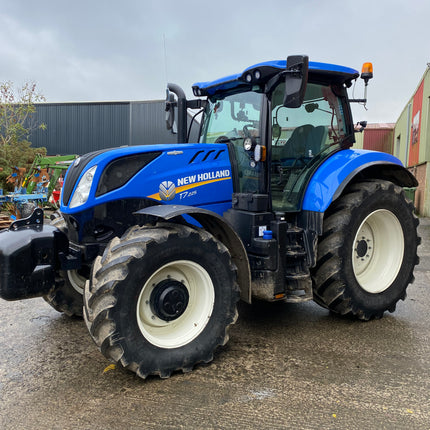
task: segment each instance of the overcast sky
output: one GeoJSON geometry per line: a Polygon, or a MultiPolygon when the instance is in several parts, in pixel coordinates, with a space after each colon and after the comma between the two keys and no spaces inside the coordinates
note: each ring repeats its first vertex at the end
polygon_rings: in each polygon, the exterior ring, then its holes
{"type": "MultiPolygon", "coordinates": [[[[358,106],[354,108],[355,120],[367,120],[371,122],[395,122],[418,84],[430,61],[429,40],[430,0],[384,0],[362,1],[340,0],[218,0],[213,2],[178,0],[67,0],[0,0],[0,82],[12,81],[16,84],[34,80],[48,102],[135,100],[164,99],[166,81],[177,83],[183,87],[188,97],[192,97],[191,86],[194,82],[211,80],[238,72],[255,63],[276,59],[283,59],[292,54],[307,54],[311,60],[339,64],[361,70],[362,62],[371,61],[374,66],[374,78],[368,89],[368,112],[358,106]]],[[[355,98],[363,96],[363,86],[360,80],[355,89],[355,98]]]]}

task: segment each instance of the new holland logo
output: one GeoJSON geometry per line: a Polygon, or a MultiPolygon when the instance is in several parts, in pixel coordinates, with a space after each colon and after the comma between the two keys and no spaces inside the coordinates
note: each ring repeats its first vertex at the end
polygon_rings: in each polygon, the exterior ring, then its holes
{"type": "Polygon", "coordinates": [[[173,200],[176,194],[176,188],[174,183],[170,181],[163,181],[159,186],[159,195],[162,200],[167,201],[173,200]]]}

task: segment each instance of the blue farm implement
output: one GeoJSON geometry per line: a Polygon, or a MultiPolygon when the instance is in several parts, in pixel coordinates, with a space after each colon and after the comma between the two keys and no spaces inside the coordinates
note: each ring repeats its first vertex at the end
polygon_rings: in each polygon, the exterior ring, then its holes
{"type": "MultiPolygon", "coordinates": [[[[58,182],[60,178],[77,157],[76,155],[56,156],[49,156],[45,157],[37,154],[27,174],[26,169],[15,167],[11,175],[8,176],[7,182],[13,184],[15,192],[4,194],[1,189],[0,200],[0,207],[9,208],[13,219],[29,216],[35,207],[45,205],[51,200],[51,196],[55,195],[60,192],[55,188],[59,187],[58,182]]],[[[52,204],[56,205],[55,198],[52,204]]]]}

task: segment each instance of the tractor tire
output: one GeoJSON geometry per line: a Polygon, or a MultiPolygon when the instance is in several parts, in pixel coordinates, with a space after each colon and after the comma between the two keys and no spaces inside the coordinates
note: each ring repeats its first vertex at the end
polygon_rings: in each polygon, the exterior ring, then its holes
{"type": "Polygon", "coordinates": [[[397,302],[405,299],[407,286],[414,281],[413,270],[418,263],[417,248],[420,242],[417,232],[419,221],[415,215],[412,202],[406,199],[402,188],[390,182],[382,180],[370,180],[351,185],[340,198],[334,202],[325,214],[323,234],[318,245],[317,265],[313,272],[314,298],[315,302],[337,314],[352,316],[362,320],[368,320],[382,317],[385,311],[394,312],[397,302]]]}
{"type": "MultiPolygon", "coordinates": [[[[85,283],[88,279],[81,270],[71,270],[67,271],[58,271],[57,273],[56,286],[51,289],[48,294],[44,296],[45,301],[53,307],[54,309],[71,317],[83,317],[83,294],[85,283]]],[[[63,232],[67,232],[67,228],[66,223],[63,217],[55,215],[50,224],[56,227],[63,232]]]]}
{"type": "Polygon", "coordinates": [[[212,362],[215,349],[228,341],[228,329],[237,320],[237,302],[239,298],[239,290],[237,282],[237,270],[226,247],[206,231],[182,225],[162,223],[151,227],[132,227],[120,238],[113,239],[107,247],[102,257],[97,257],[94,263],[90,280],[85,287],[84,302],[84,317],[91,335],[103,354],[109,359],[136,373],[140,377],[145,378],[149,375],[158,375],[162,378],[166,378],[176,371],[189,372],[196,364],[212,362]]]}

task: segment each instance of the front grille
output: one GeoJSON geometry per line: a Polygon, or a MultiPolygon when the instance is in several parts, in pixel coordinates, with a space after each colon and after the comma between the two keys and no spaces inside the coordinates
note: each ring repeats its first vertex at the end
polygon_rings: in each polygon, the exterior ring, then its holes
{"type": "Polygon", "coordinates": [[[161,154],[161,152],[151,152],[145,153],[135,154],[118,158],[109,163],[105,168],[101,176],[95,195],[97,197],[122,186],[128,182],[133,176],[149,163],[161,154]]]}

